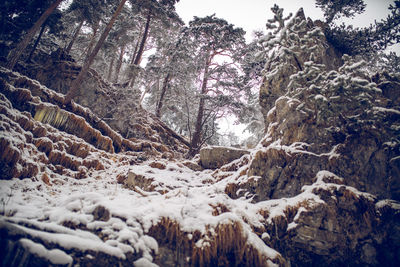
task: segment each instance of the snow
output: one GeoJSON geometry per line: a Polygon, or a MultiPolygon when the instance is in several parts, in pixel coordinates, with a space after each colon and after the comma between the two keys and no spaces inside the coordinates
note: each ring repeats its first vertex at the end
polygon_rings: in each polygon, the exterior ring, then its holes
{"type": "Polygon", "coordinates": [[[135,267],[157,267],[159,266],[155,264],[145,258],[141,258],[137,260],[133,263],[135,267]]]}
{"type": "MultiPolygon", "coordinates": [[[[59,177],[64,183],[59,185],[55,184],[38,190],[36,186],[42,182],[34,182],[30,179],[5,181],[0,181],[2,195],[12,188],[14,188],[8,208],[15,211],[15,215],[7,220],[37,240],[41,240],[46,243],[55,243],[64,249],[77,249],[83,251],[98,251],[124,259],[126,254],[131,252],[140,253],[143,258],[134,265],[141,266],[153,261],[152,255],[158,251],[158,244],[156,240],[146,234],[150,228],[160,222],[162,218],[167,218],[178,223],[182,231],[189,233],[198,231],[205,235],[219,225],[239,221],[245,226],[244,220],[254,225],[260,226],[263,219],[258,213],[259,207],[248,200],[242,199],[233,200],[223,193],[228,180],[223,180],[216,183],[206,183],[215,180],[212,171],[195,172],[182,165],[175,162],[163,162],[166,166],[165,170],[149,167],[148,162],[136,166],[122,165],[117,161],[107,161],[107,169],[93,172],[93,177],[82,180],[76,180],[63,175],[59,177]],[[132,172],[153,179],[153,183],[160,190],[153,192],[141,191],[146,197],[139,193],[116,184],[116,174],[132,172]],[[95,221],[92,212],[99,204],[112,212],[112,217],[107,221],[95,221]],[[109,239],[105,242],[96,235],[88,231],[73,229],[63,226],[65,222],[70,222],[76,225],[83,225],[92,230],[100,229],[109,239]],[[213,206],[225,205],[229,211],[216,216],[212,215],[213,206]],[[30,188],[25,193],[23,188],[30,188]]],[[[264,244],[260,238],[252,232],[248,225],[242,234],[247,236],[249,245],[254,246],[266,255],[275,257],[278,253],[264,244]]]]}
{"type": "Polygon", "coordinates": [[[125,254],[119,248],[115,248],[101,241],[95,241],[97,240],[83,238],[76,235],[72,235],[59,233],[54,233],[44,232],[28,228],[23,226],[17,225],[17,227],[24,231],[33,237],[41,239],[49,243],[55,243],[66,249],[76,249],[82,251],[100,251],[113,256],[123,259],[125,259],[125,254]]]}
{"type": "Polygon", "coordinates": [[[390,109],[382,107],[373,107],[373,110],[376,112],[388,113],[392,113],[398,115],[400,115],[400,110],[392,109],[390,109]]]}
{"type": "Polygon", "coordinates": [[[43,245],[39,244],[36,243],[28,239],[24,238],[23,238],[19,240],[19,241],[23,247],[31,253],[36,255],[39,257],[44,258],[51,262],[53,264],[63,265],[72,264],[72,257],[68,255],[64,252],[58,249],[54,249],[50,250],[46,249],[43,245]]]}
{"type": "Polygon", "coordinates": [[[387,199],[383,199],[385,200],[381,200],[376,203],[375,206],[377,209],[381,209],[387,206],[391,207],[393,209],[397,210],[398,214],[400,211],[400,203],[397,202],[393,200],[387,199]]]}
{"type": "Polygon", "coordinates": [[[313,97],[317,100],[328,101],[328,99],[324,96],[320,94],[318,94],[313,97]]]}
{"type": "MultiPolygon", "coordinates": [[[[250,195],[236,199],[229,198],[224,192],[229,183],[241,184],[256,183],[262,177],[246,175],[250,163],[242,166],[235,172],[224,172],[225,178],[219,180],[218,173],[211,170],[193,171],[177,161],[158,160],[166,169],[160,169],[150,166],[151,160],[133,166],[124,161],[128,154],[112,154],[98,151],[90,145],[89,157],[99,158],[105,166],[104,170],[90,170],[89,178],[77,180],[67,173],[63,174],[52,172],[49,167],[32,157],[34,152],[45,157],[44,153],[36,151],[34,146],[24,146],[28,133],[19,129],[23,133],[0,131],[0,138],[9,141],[14,149],[22,152],[23,159],[40,167],[39,174],[28,179],[0,180],[0,191],[3,201],[3,212],[10,211],[13,216],[0,218],[14,225],[38,242],[56,244],[59,248],[67,250],[79,250],[87,253],[100,252],[123,259],[130,253],[137,253],[141,258],[134,262],[135,266],[158,266],[153,263],[154,257],[160,250],[156,239],[148,235],[150,229],[157,226],[164,218],[177,224],[180,230],[192,240],[196,231],[200,232],[202,236],[195,244],[200,247],[208,246],[211,241],[206,239],[216,231],[217,227],[235,222],[240,224],[243,231],[237,234],[242,236],[248,244],[268,258],[273,259],[279,256],[278,252],[266,245],[263,239],[270,239],[271,233],[265,232],[258,236],[251,229],[274,223],[274,219],[281,217],[286,218],[287,209],[292,208],[297,212],[293,220],[288,222],[287,230],[296,229],[301,214],[313,206],[326,204],[318,195],[314,194],[314,189],[319,188],[333,191],[338,189],[341,185],[325,182],[327,177],[336,181],[343,182],[341,178],[327,171],[318,172],[315,183],[303,187],[301,193],[295,197],[269,200],[253,203],[250,195]],[[143,181],[135,180],[134,188],[129,189],[116,182],[116,176],[121,175],[126,176],[130,173],[143,177],[143,181]],[[99,205],[110,211],[110,218],[105,221],[95,220],[94,211],[99,205]],[[49,173],[51,186],[45,186],[41,179],[42,173],[49,173]],[[262,215],[261,211],[266,211],[266,218],[262,215]],[[73,224],[77,228],[65,226],[73,224]]],[[[302,142],[297,142],[290,145],[283,145],[280,139],[274,141],[269,135],[247,156],[250,162],[258,153],[271,149],[281,150],[288,154],[300,153],[329,158],[339,157],[337,144],[324,153],[317,154],[306,150],[312,145],[302,142]],[[263,147],[262,143],[270,143],[268,147],[263,147]]],[[[71,262],[72,258],[60,250],[48,250],[43,245],[24,238],[21,242],[33,252],[48,259],[53,263],[57,261],[71,262]]],[[[60,132],[50,126],[45,127],[61,140],[56,145],[68,147],[65,140],[84,141],[71,135],[60,132]]],[[[281,97],[275,103],[281,102],[293,109],[303,104],[295,98],[281,97]]],[[[344,186],[355,194],[376,201],[371,195],[359,191],[351,187],[344,186]]],[[[7,112],[10,116],[19,117],[24,115],[8,106],[7,112]]],[[[376,112],[389,112],[398,114],[396,110],[377,108],[376,112]]],[[[316,95],[315,99],[328,100],[323,95],[316,95]]],[[[278,110],[274,108],[269,111],[269,117],[278,110]]],[[[0,123],[10,120],[2,115],[0,123]]],[[[377,208],[390,204],[378,202],[377,208]]],[[[269,128],[276,126],[277,122],[269,124],[269,128]]],[[[83,161],[70,155],[77,161],[83,161]]],[[[235,162],[239,165],[240,159],[235,162]]]]}

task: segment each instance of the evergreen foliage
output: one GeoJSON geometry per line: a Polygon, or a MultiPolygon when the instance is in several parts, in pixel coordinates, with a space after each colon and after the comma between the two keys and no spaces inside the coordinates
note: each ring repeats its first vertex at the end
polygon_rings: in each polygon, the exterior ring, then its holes
{"type": "Polygon", "coordinates": [[[376,21],[368,27],[362,28],[354,28],[351,25],[347,26],[345,24],[337,25],[332,22],[342,15],[346,17],[353,17],[357,13],[361,13],[365,11],[365,5],[362,0],[332,1],[321,0],[317,2],[317,6],[323,9],[326,20],[326,22],[332,24],[325,31],[326,36],[330,43],[335,46],[338,50],[344,54],[370,56],[374,53],[385,50],[387,47],[400,42],[400,1],[396,0],[389,6],[390,14],[384,19],[379,22],[376,21]]]}
{"type": "Polygon", "coordinates": [[[337,19],[343,16],[346,17],[353,17],[357,14],[361,14],[365,11],[366,5],[363,0],[316,0],[316,7],[321,8],[324,13],[324,16],[327,23],[331,23],[332,21],[337,19]]]}
{"type": "MultiPolygon", "coordinates": [[[[55,1],[48,0],[44,1],[40,0],[28,1],[20,0],[22,1],[11,1],[5,0],[0,3],[0,57],[6,58],[10,49],[14,48],[16,45],[29,30],[33,27],[35,23],[40,17],[50,6],[55,1]]],[[[42,25],[42,34],[46,28],[49,28],[51,34],[56,34],[64,29],[60,22],[63,13],[58,10],[54,10],[46,19],[43,24],[39,26],[39,29],[42,25]]]]}

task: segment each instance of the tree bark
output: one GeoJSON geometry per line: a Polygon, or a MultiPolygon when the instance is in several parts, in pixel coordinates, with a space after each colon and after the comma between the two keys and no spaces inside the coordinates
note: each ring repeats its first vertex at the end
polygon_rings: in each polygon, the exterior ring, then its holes
{"type": "Polygon", "coordinates": [[[8,69],[12,70],[15,66],[18,60],[27,47],[34,36],[42,25],[51,14],[58,5],[64,0],[57,0],[51,4],[49,8],[44,12],[25,36],[18,44],[15,49],[14,49],[10,52],[9,59],[6,66],[8,69]]]}
{"type": "Polygon", "coordinates": [[[107,78],[108,82],[109,81],[111,80],[113,68],[115,60],[115,59],[113,56],[109,67],[107,78]]]}
{"type": "Polygon", "coordinates": [[[99,28],[99,22],[96,23],[96,24],[92,26],[93,33],[92,35],[88,46],[80,56],[80,60],[81,59],[85,56],[85,60],[87,57],[91,52],[95,42],[97,34],[97,32],[99,28]]]}
{"type": "Polygon", "coordinates": [[[203,79],[202,83],[200,100],[198,108],[197,118],[196,119],[195,128],[191,142],[189,154],[193,156],[199,152],[201,142],[202,134],[203,120],[204,114],[205,100],[203,96],[206,95],[207,91],[207,87],[209,76],[208,78],[209,68],[211,63],[211,59],[210,56],[207,56],[206,62],[203,79]]]}
{"type": "Polygon", "coordinates": [[[118,16],[122,10],[124,5],[127,0],[121,0],[118,7],[117,8],[109,22],[103,32],[100,38],[95,47],[88,57],[85,61],[83,66],[81,70],[76,79],[72,82],[71,87],[69,91],[65,97],[65,104],[67,104],[71,102],[72,98],[76,96],[79,90],[79,87],[84,77],[88,71],[95,57],[99,51],[110,31],[118,16]]]}
{"type": "Polygon", "coordinates": [[[139,65],[141,61],[145,46],[147,39],[150,26],[151,18],[151,10],[149,10],[148,14],[144,31],[142,39],[134,62],[135,65],[139,65]]]}
{"type": "Polygon", "coordinates": [[[30,62],[35,51],[37,47],[37,46],[39,43],[43,33],[46,27],[46,23],[47,25],[46,21],[41,27],[41,29],[38,36],[30,53],[27,60],[26,61],[26,62],[30,62]]]}
{"type": "Polygon", "coordinates": [[[137,52],[139,45],[139,38],[136,43],[136,45],[134,51],[132,55],[132,57],[130,61],[130,65],[131,65],[133,64],[136,57],[137,52]]]}
{"type": "Polygon", "coordinates": [[[161,118],[161,110],[163,105],[165,93],[166,93],[169,83],[171,79],[171,77],[170,73],[168,73],[165,78],[163,82],[163,85],[159,100],[157,103],[156,110],[156,117],[161,118]]]}
{"type": "Polygon", "coordinates": [[[79,34],[85,20],[83,19],[82,19],[75,31],[73,36],[66,49],[65,53],[68,55],[70,52],[74,43],[76,40],[79,34]]]}
{"type": "MultiPolygon", "coordinates": [[[[137,66],[140,64],[144,50],[147,39],[150,26],[151,18],[151,10],[149,10],[147,17],[146,23],[144,31],[140,45],[133,64],[137,66]]],[[[130,84],[131,88],[134,84],[136,79],[137,73],[137,71],[135,71],[132,76],[130,84]]]]}
{"type": "Polygon", "coordinates": [[[114,82],[117,83],[118,83],[119,76],[123,61],[123,57],[125,52],[125,46],[124,44],[121,48],[118,61],[117,64],[116,69],[114,82]]]}

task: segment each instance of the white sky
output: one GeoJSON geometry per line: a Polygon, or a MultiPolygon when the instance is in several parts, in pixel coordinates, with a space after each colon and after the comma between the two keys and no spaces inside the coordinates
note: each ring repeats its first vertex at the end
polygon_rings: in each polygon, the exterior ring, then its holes
{"type": "MultiPolygon", "coordinates": [[[[290,12],[294,13],[302,6],[306,16],[314,19],[321,19],[323,15],[321,10],[316,8],[314,0],[305,0],[301,1],[297,0],[212,0],[180,0],[176,6],[177,12],[186,23],[190,21],[195,15],[200,17],[214,14],[218,17],[223,18],[239,27],[242,27],[247,33],[247,37],[250,38],[251,34],[254,30],[264,30],[266,21],[272,17],[271,7],[276,3],[284,9],[285,16],[290,12]]],[[[389,4],[394,3],[394,0],[365,0],[367,7],[366,12],[349,21],[353,26],[367,26],[377,20],[384,18],[388,13],[388,8],[389,4]]]]}

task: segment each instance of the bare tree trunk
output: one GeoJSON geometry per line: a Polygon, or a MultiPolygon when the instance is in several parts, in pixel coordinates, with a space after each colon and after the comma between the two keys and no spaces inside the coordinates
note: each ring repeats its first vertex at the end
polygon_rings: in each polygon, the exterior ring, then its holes
{"type": "Polygon", "coordinates": [[[13,49],[10,53],[6,67],[11,70],[12,70],[20,57],[25,50],[28,45],[33,38],[36,33],[42,25],[51,14],[54,10],[63,0],[56,0],[40,17],[33,26],[28,32],[22,40],[18,44],[15,49],[13,49]]]}
{"type": "Polygon", "coordinates": [[[115,60],[115,59],[113,56],[109,67],[107,78],[108,82],[109,81],[111,80],[113,68],[115,60]]]}
{"type": "MultiPolygon", "coordinates": [[[[151,10],[149,10],[148,14],[144,31],[142,39],[140,44],[139,49],[136,55],[135,59],[133,63],[134,65],[139,66],[139,65],[141,61],[145,46],[147,39],[150,26],[151,18],[151,10]]],[[[137,71],[135,71],[132,76],[130,84],[131,88],[134,84],[137,76],[137,71]]]]}
{"type": "Polygon", "coordinates": [[[95,47],[91,53],[85,61],[83,66],[77,78],[72,82],[71,87],[66,96],[65,97],[65,104],[67,104],[71,102],[72,98],[76,96],[79,90],[79,87],[84,77],[88,71],[95,57],[99,51],[101,47],[109,33],[118,16],[122,10],[122,9],[124,5],[127,0],[121,0],[121,1],[115,12],[107,25],[95,47]]]}
{"type": "Polygon", "coordinates": [[[168,73],[163,82],[163,85],[159,100],[157,103],[156,110],[156,116],[159,118],[161,118],[161,110],[163,105],[165,93],[166,93],[169,83],[171,79],[171,77],[170,73],[168,73]]]}
{"type": "Polygon", "coordinates": [[[46,27],[46,23],[47,25],[46,21],[41,27],[41,29],[38,36],[30,53],[27,60],[26,61],[26,62],[30,62],[35,51],[37,47],[37,46],[39,43],[43,33],[46,27]]]}
{"type": "Polygon", "coordinates": [[[149,10],[148,14],[144,31],[142,39],[134,62],[135,65],[139,65],[141,61],[145,46],[147,39],[150,26],[151,18],[151,11],[149,10]]]}
{"type": "Polygon", "coordinates": [[[211,61],[211,60],[210,56],[207,56],[203,79],[202,83],[200,99],[197,116],[195,126],[195,128],[191,142],[189,154],[193,156],[199,152],[201,142],[202,134],[202,128],[204,124],[203,120],[204,114],[205,100],[203,96],[207,93],[208,74],[211,61]]]}
{"type": "Polygon", "coordinates": [[[132,55],[132,57],[130,61],[130,65],[134,64],[134,62],[137,52],[139,45],[139,38],[136,43],[136,45],[134,51],[132,55]]]}
{"type": "Polygon", "coordinates": [[[82,19],[75,31],[73,36],[66,49],[65,52],[68,55],[69,54],[71,50],[73,45],[77,38],[79,34],[85,20],[83,19],[82,19]]]}
{"type": "Polygon", "coordinates": [[[124,44],[121,48],[120,52],[119,57],[116,68],[115,78],[114,82],[117,83],[118,83],[119,76],[123,61],[123,57],[125,52],[125,46],[124,44]]]}
{"type": "Polygon", "coordinates": [[[96,24],[92,26],[93,33],[92,35],[88,46],[80,56],[80,60],[81,59],[85,56],[86,59],[88,54],[89,55],[91,52],[95,42],[97,34],[97,32],[99,28],[99,22],[96,23],[96,24]]]}

